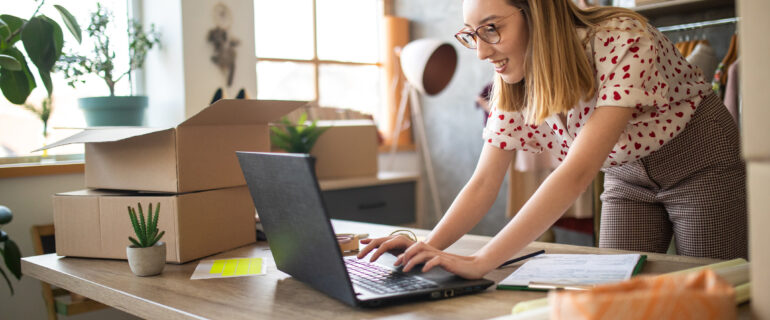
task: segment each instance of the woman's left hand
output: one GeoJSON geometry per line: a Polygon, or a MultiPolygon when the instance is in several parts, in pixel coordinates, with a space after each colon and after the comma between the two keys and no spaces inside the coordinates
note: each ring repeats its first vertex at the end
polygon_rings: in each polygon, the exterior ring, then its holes
{"type": "Polygon", "coordinates": [[[434,267],[439,266],[450,272],[467,279],[481,279],[488,271],[479,262],[477,256],[464,256],[447,253],[437,249],[422,241],[419,241],[410,246],[403,254],[399,255],[395,263],[397,265],[405,265],[402,271],[408,272],[414,268],[418,264],[425,263],[421,272],[426,272],[434,267]]]}

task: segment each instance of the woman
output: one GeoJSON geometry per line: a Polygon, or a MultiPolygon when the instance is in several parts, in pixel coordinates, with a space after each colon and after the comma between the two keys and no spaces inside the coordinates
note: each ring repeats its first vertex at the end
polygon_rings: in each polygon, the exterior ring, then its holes
{"type": "Polygon", "coordinates": [[[368,240],[359,258],[376,249],[372,261],[386,251],[404,250],[396,262],[407,271],[422,263],[424,272],[438,265],[465,278],[480,278],[518,252],[555,222],[602,169],[605,173],[600,240],[600,247],[664,253],[674,233],[679,254],[718,258],[747,257],[747,221],[745,195],[745,166],[740,157],[738,130],[720,100],[715,98],[700,72],[683,59],[671,42],[633,11],[616,8],[579,9],[569,0],[464,0],[463,5],[465,28],[455,36],[465,46],[476,50],[478,58],[493,63],[496,74],[492,100],[493,109],[484,132],[485,143],[475,172],[442,219],[425,241],[413,242],[400,235],[368,240]],[[476,224],[493,204],[515,149],[553,153],[562,163],[543,183],[512,220],[487,244],[472,256],[462,256],[442,252],[476,224]]]}

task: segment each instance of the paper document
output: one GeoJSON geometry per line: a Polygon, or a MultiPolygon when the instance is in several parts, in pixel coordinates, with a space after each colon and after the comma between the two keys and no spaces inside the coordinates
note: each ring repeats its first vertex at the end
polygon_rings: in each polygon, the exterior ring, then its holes
{"type": "Polygon", "coordinates": [[[642,257],[641,254],[600,255],[590,254],[542,254],[529,260],[497,285],[503,289],[507,286],[520,287],[526,287],[531,283],[542,283],[568,285],[594,285],[621,281],[630,279],[642,257]]]}
{"type": "Polygon", "coordinates": [[[205,260],[200,261],[193,274],[191,277],[192,280],[199,279],[223,278],[249,276],[265,274],[265,264],[262,258],[233,258],[229,259],[205,260]]]}

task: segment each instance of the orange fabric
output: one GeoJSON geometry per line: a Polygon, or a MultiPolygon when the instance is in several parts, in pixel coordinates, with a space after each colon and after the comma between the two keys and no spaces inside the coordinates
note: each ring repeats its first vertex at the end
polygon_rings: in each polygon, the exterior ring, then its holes
{"type": "Polygon", "coordinates": [[[693,319],[736,319],[735,292],[731,285],[711,270],[707,269],[698,272],[686,274],[636,277],[628,281],[599,286],[587,291],[553,291],[549,293],[550,319],[579,319],[583,320],[614,319],[674,319],[678,320],[693,319]]]}

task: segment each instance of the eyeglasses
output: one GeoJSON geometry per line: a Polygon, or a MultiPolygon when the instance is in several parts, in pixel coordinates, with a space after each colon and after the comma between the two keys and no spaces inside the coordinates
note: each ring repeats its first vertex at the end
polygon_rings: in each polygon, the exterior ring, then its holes
{"type": "MultiPolygon", "coordinates": [[[[496,44],[500,42],[501,38],[496,26],[493,22],[488,24],[477,27],[473,32],[461,31],[455,34],[455,38],[464,46],[470,49],[477,49],[477,38],[489,44],[496,44]]],[[[500,19],[501,20],[512,16],[515,12],[500,19]]]]}

